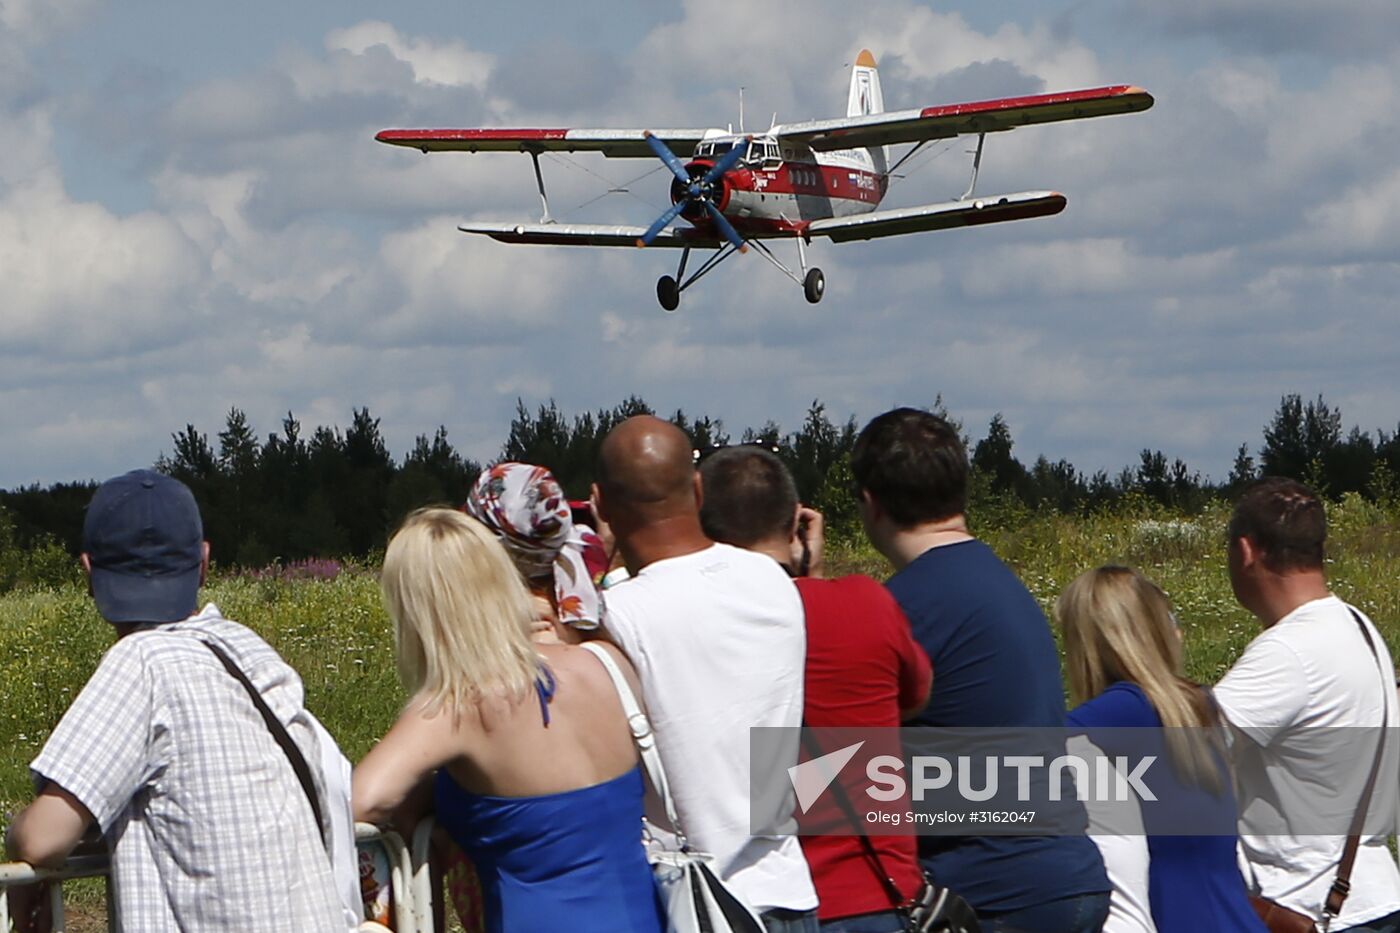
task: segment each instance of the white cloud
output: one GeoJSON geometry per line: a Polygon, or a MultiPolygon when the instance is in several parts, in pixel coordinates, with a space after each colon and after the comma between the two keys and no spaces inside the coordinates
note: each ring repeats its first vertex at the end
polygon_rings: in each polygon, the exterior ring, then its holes
{"type": "Polygon", "coordinates": [[[1307,211],[1305,217],[1306,227],[1298,238],[1301,248],[1327,256],[1343,255],[1377,258],[1393,261],[1400,256],[1400,169],[1393,168],[1388,172],[1350,187],[1307,211]]]}
{"type": "Polygon", "coordinates": [[[102,5],[102,0],[3,0],[0,4],[0,27],[31,40],[43,40],[60,31],[72,28],[85,20],[102,5]]]}
{"type": "Polygon", "coordinates": [[[186,306],[203,262],[193,244],[169,218],[150,211],[119,218],[100,205],[69,200],[55,174],[44,172],[0,196],[0,268],[5,268],[5,299],[0,318],[9,348],[32,347],[60,356],[87,356],[169,344],[174,336],[190,328],[187,318],[200,310],[186,306]]]}
{"type": "Polygon", "coordinates": [[[1120,238],[1094,238],[1081,240],[1016,245],[999,248],[975,259],[963,277],[964,292],[979,299],[1043,295],[1055,296],[1124,293],[1138,290],[1196,292],[1214,283],[1229,270],[1235,254],[1232,248],[1176,257],[1156,257],[1139,254],[1132,243],[1120,238]]]}
{"type": "Polygon", "coordinates": [[[408,63],[418,81],[430,84],[483,87],[495,62],[494,56],[471,49],[461,41],[435,42],[426,38],[404,37],[393,25],[380,21],[365,21],[347,28],[333,30],[326,36],[325,47],[331,51],[343,50],[360,56],[379,45],[385,47],[397,58],[408,63]]]}

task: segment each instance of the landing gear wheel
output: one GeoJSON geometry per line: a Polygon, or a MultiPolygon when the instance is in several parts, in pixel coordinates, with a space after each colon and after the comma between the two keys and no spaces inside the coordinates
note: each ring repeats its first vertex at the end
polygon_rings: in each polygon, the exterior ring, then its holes
{"type": "Polygon", "coordinates": [[[805,297],[808,302],[814,304],[819,303],[823,296],[825,285],[823,273],[820,269],[814,267],[809,270],[805,277],[803,285],[805,297]]]}
{"type": "Polygon", "coordinates": [[[663,276],[658,280],[656,289],[658,301],[664,310],[669,313],[673,312],[678,308],[680,301],[680,291],[676,279],[670,276],[663,276]]]}

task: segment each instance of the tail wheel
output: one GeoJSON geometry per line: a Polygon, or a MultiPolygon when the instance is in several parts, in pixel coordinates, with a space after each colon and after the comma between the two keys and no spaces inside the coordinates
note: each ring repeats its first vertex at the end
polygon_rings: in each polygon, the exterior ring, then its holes
{"type": "Polygon", "coordinates": [[[825,285],[824,276],[821,270],[814,267],[809,270],[805,277],[803,285],[805,297],[808,302],[814,304],[819,303],[823,296],[825,285]]]}
{"type": "Polygon", "coordinates": [[[669,313],[673,312],[678,308],[680,300],[680,291],[676,279],[668,275],[660,278],[657,283],[656,289],[658,301],[663,309],[669,313]]]}

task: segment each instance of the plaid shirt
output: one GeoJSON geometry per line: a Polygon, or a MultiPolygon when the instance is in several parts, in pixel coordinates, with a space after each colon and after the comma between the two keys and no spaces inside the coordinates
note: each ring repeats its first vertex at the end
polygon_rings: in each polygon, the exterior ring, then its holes
{"type": "Polygon", "coordinates": [[[112,844],[112,874],[120,929],[145,933],[251,930],[298,933],[346,930],[329,862],[302,787],[242,685],[228,673],[200,640],[216,641],[251,680],[316,770],[321,759],[315,736],[305,721],[302,684],[296,673],[255,633],[227,619],[211,604],[184,622],[142,628],[114,644],[31,766],[37,783],[53,781],[84,802],[112,844]]]}

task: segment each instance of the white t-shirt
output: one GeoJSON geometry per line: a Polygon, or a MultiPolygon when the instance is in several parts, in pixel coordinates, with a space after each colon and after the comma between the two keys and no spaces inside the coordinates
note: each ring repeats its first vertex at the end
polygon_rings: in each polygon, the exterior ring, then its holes
{"type": "MultiPolygon", "coordinates": [[[[755,910],[816,908],[817,898],[801,848],[795,835],[750,835],[750,727],[793,727],[789,767],[797,764],[796,730],[802,720],[805,649],[805,619],[798,591],[777,563],[769,557],[718,543],[697,553],[655,562],[607,591],[607,630],[635,664],[681,824],[694,848],[714,855],[716,872],[755,910]]],[[[764,805],[772,805],[773,814],[755,814],[755,825],[778,826],[791,821],[792,795],[764,795],[764,805]]],[[[785,769],[772,770],[774,779],[786,780],[785,769]]]]}
{"type": "MultiPolygon", "coordinates": [[[[1363,615],[1380,659],[1379,668],[1346,604],[1331,596],[1301,605],[1255,639],[1215,689],[1215,697],[1232,727],[1231,753],[1240,793],[1240,842],[1264,896],[1317,918],[1336,873],[1349,821],[1355,811],[1373,760],[1379,724],[1397,724],[1392,659],[1381,636],[1363,615]],[[1341,826],[1334,835],[1316,835],[1320,826],[1341,826]]],[[[1392,733],[1367,815],[1367,830],[1388,830],[1364,833],[1351,879],[1351,892],[1334,927],[1341,930],[1400,910],[1400,872],[1386,847],[1386,832],[1395,824],[1397,791],[1400,787],[1400,751],[1392,733]]]]}

